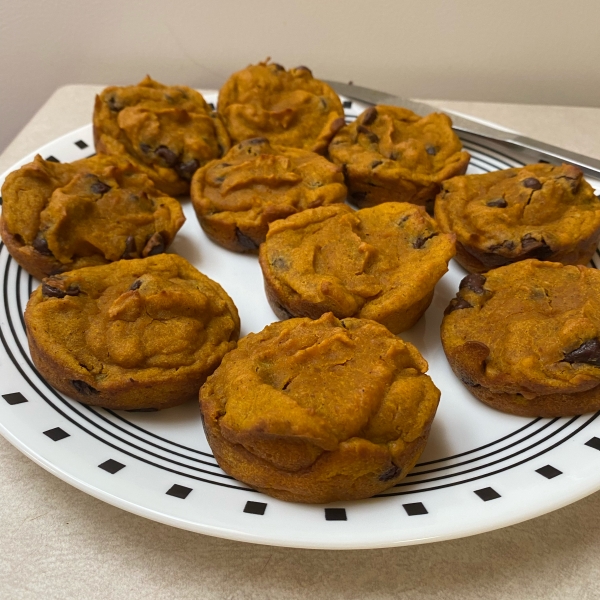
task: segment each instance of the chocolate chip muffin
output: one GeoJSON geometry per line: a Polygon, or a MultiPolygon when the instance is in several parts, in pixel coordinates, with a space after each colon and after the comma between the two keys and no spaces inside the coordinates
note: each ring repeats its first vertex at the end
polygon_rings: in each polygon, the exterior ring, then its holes
{"type": "Polygon", "coordinates": [[[240,143],[233,147],[223,159],[213,161],[196,172],[191,184],[191,198],[201,226],[212,240],[228,249],[240,252],[256,252],[260,244],[264,242],[270,223],[306,209],[343,202],[347,193],[341,169],[314,152],[282,146],[273,146],[264,138],[255,138],[240,143]]]}
{"type": "Polygon", "coordinates": [[[200,93],[186,86],[167,86],[154,81],[148,76],[137,85],[123,87],[109,86],[96,98],[93,121],[96,151],[108,154],[125,156],[153,180],[159,189],[168,194],[175,196],[188,193],[191,179],[195,171],[210,160],[220,157],[229,149],[229,137],[219,117],[213,112],[200,93]]]}
{"type": "Polygon", "coordinates": [[[241,340],[237,349],[227,355],[220,366],[201,389],[200,402],[206,435],[218,463],[227,473],[264,493],[288,501],[319,503],[366,498],[395,485],[410,471],[424,448],[441,393],[426,374],[427,363],[413,346],[397,338],[382,326],[372,321],[351,318],[340,321],[330,313],[317,320],[297,319],[272,324],[257,334],[251,334],[241,340]]]}
{"type": "Polygon", "coordinates": [[[470,274],[461,282],[459,292],[446,311],[441,328],[442,343],[452,369],[474,395],[488,405],[508,413],[530,417],[560,417],[600,410],[600,271],[582,266],[569,266],[530,259],[495,269],[485,274],[470,274]]]}
{"type": "Polygon", "coordinates": [[[426,205],[430,209],[442,182],[452,177],[465,173],[471,156],[464,150],[458,137],[452,130],[450,118],[446,114],[434,113],[421,117],[408,109],[379,105],[367,109],[352,123],[341,129],[329,146],[329,155],[333,162],[343,166],[351,199],[359,207],[369,207],[389,201],[409,202],[419,205],[426,205]]]}
{"type": "Polygon", "coordinates": [[[135,410],[154,410],[177,405],[197,397],[201,385],[220,363],[224,355],[235,347],[240,325],[236,307],[222,288],[177,255],[164,254],[143,259],[121,261],[102,266],[84,268],[48,278],[33,293],[28,303],[25,318],[32,359],[40,372],[53,387],[83,403],[112,409],[135,410]]]}
{"type": "Polygon", "coordinates": [[[454,235],[441,233],[424,208],[408,203],[386,203],[375,207],[354,211],[346,205],[336,205],[308,210],[271,224],[266,242],[260,248],[259,259],[264,278],[267,297],[275,313],[282,319],[297,316],[316,318],[329,311],[339,318],[356,317],[374,320],[384,325],[393,333],[398,333],[411,327],[423,314],[431,302],[435,285],[447,270],[449,261],[454,254],[454,235]]]}
{"type": "Polygon", "coordinates": [[[444,183],[435,204],[435,217],[443,231],[456,233],[457,239],[457,260],[467,271],[481,273],[493,268],[530,258],[572,264],[587,264],[593,255],[600,239],[600,199],[595,197],[593,187],[583,179],[581,170],[571,165],[556,166],[545,164],[532,164],[524,167],[454,178],[444,183]]]}
{"type": "Polygon", "coordinates": [[[150,256],[163,252],[170,244],[185,220],[181,207],[176,200],[160,192],[148,178],[124,158],[99,155],[71,163],[57,163],[43,160],[38,154],[33,162],[8,175],[2,188],[3,209],[0,221],[0,232],[9,252],[21,266],[38,279],[59,272],[116,261],[123,258],[134,258],[150,256]]]}
{"type": "Polygon", "coordinates": [[[345,124],[343,107],[337,95],[329,85],[314,78],[307,67],[299,67],[286,71],[282,66],[268,61],[253,65],[232,75],[219,92],[218,109],[234,144],[254,137],[265,137],[273,144],[298,148],[323,154],[335,133],[345,124]]]}

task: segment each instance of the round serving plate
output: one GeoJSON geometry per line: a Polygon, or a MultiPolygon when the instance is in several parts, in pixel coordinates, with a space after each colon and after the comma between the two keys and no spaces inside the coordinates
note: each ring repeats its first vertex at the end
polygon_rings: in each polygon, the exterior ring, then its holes
{"type": "MultiPolygon", "coordinates": [[[[30,358],[22,314],[31,291],[39,284],[15,262],[1,244],[0,261],[2,296],[0,303],[0,433],[35,462],[73,486],[111,504],[153,520],[200,533],[249,542],[296,547],[334,549],[371,548],[413,544],[457,538],[507,526],[557,509],[600,489],[600,413],[557,419],[531,419],[502,414],[477,401],[451,372],[438,338],[442,314],[466,272],[454,262],[437,286],[431,307],[420,321],[401,337],[415,344],[430,364],[429,374],[443,394],[427,447],[416,467],[405,480],[383,494],[367,500],[319,505],[286,503],[258,493],[225,474],[216,463],[202,429],[198,405],[193,403],[155,413],[118,412],[85,406],[55,391],[37,372],[30,358]]],[[[276,319],[265,298],[262,275],[256,257],[229,252],[208,240],[200,228],[189,200],[182,201],[187,220],[169,250],[181,255],[225,288],[239,308],[243,335],[258,331],[276,319]]],[[[94,154],[92,126],[87,125],[38,149],[44,159],[68,162],[94,154]]],[[[478,173],[522,165],[514,156],[501,154],[483,145],[464,142],[472,157],[468,173],[478,173]]],[[[346,119],[353,120],[364,109],[363,105],[345,99],[346,119]]],[[[11,171],[32,160],[35,152],[12,167],[11,171]]],[[[208,102],[216,103],[216,93],[204,94],[208,102]]]]}

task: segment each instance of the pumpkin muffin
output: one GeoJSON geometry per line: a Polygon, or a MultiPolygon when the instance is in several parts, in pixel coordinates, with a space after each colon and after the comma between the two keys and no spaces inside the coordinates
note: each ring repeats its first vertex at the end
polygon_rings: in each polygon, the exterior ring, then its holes
{"type": "Polygon", "coordinates": [[[112,409],[135,410],[161,409],[180,404],[196,397],[207,376],[215,370],[225,354],[236,346],[240,325],[236,307],[223,289],[178,255],[165,254],[81,269],[45,279],[32,295],[27,306],[25,317],[31,355],[36,367],[49,383],[63,393],[84,403],[112,409]]]}
{"type": "Polygon", "coordinates": [[[379,105],[368,108],[352,123],[341,129],[329,146],[329,155],[332,161],[344,167],[347,184],[352,201],[361,208],[392,201],[405,202],[426,206],[430,209],[443,181],[466,172],[470,156],[462,147],[460,140],[453,131],[450,118],[446,114],[434,113],[422,117],[407,109],[390,106],[379,105]]]}
{"type": "Polygon", "coordinates": [[[266,242],[260,248],[259,258],[265,281],[266,294],[273,311],[282,319],[297,316],[316,318],[329,311],[339,318],[356,317],[371,319],[383,324],[393,333],[398,333],[411,327],[423,314],[431,302],[435,285],[447,270],[449,261],[454,254],[454,235],[440,233],[436,224],[423,208],[409,203],[387,203],[355,212],[346,205],[336,205],[308,210],[271,224],[266,242]]]}
{"type": "Polygon", "coordinates": [[[257,334],[250,334],[240,341],[237,349],[227,355],[220,366],[201,389],[200,402],[207,439],[221,468],[237,479],[269,495],[288,501],[319,503],[366,498],[383,491],[399,482],[414,465],[425,446],[441,393],[425,373],[428,364],[413,346],[397,338],[382,326],[372,321],[351,318],[340,321],[330,313],[317,320],[297,319],[272,324],[257,334]]]}
{"type": "Polygon", "coordinates": [[[233,144],[256,137],[265,137],[273,144],[298,148],[324,154],[330,141],[344,123],[344,110],[338,96],[329,85],[314,78],[307,67],[298,67],[287,71],[281,66],[267,61],[252,65],[232,75],[219,92],[218,113],[223,119],[233,144]]]}
{"type": "Polygon", "coordinates": [[[38,279],[56,273],[115,261],[125,258],[145,257],[161,253],[168,247],[186,219],[177,200],[162,194],[145,175],[123,158],[99,155],[71,163],[57,163],[43,160],[38,154],[33,162],[8,175],[2,188],[3,208],[0,224],[0,232],[9,252],[21,266],[38,279]]]}
{"type": "Polygon", "coordinates": [[[256,252],[260,244],[264,242],[270,223],[309,208],[344,202],[347,193],[341,169],[315,153],[299,149],[272,145],[264,138],[254,138],[234,146],[223,159],[213,161],[196,172],[191,184],[191,198],[201,225],[211,239],[225,248],[240,252],[256,252]]]}
{"type": "Polygon", "coordinates": [[[191,179],[195,171],[210,160],[220,157],[229,149],[229,137],[219,117],[213,112],[200,93],[186,86],[167,86],[154,81],[148,76],[137,85],[123,87],[109,86],[96,98],[93,119],[95,144],[97,152],[115,155],[124,155],[148,176],[165,193],[176,196],[188,193],[191,179]]]}
{"type": "Polygon", "coordinates": [[[441,328],[442,343],[452,369],[474,395],[488,405],[508,413],[530,417],[557,417],[575,415],[600,409],[600,271],[582,266],[569,266],[530,259],[492,270],[485,274],[470,274],[461,281],[459,292],[446,311],[441,328]]]}
{"type": "Polygon", "coordinates": [[[555,166],[544,164],[532,164],[524,167],[454,178],[444,183],[435,205],[435,217],[443,231],[456,233],[457,239],[457,260],[467,271],[481,273],[493,268],[530,258],[570,264],[587,264],[593,255],[600,239],[600,202],[590,184],[585,181],[580,170],[572,165],[555,166]]]}

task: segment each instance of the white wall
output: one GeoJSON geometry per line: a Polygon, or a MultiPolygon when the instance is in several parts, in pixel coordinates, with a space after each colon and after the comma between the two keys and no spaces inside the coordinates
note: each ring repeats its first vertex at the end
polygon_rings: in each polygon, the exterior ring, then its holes
{"type": "Polygon", "coordinates": [[[600,0],[411,0],[294,0],[144,0],[0,0],[0,152],[57,87],[71,83],[132,84],[148,73],[160,81],[207,88],[220,86],[232,72],[268,56],[286,66],[308,65],[316,76],[347,81],[411,97],[600,106],[600,0]]]}

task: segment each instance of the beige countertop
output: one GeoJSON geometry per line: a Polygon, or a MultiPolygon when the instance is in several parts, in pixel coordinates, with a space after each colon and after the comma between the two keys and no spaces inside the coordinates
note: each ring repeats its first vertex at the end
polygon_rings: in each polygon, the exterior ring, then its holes
{"type": "MultiPolygon", "coordinates": [[[[600,492],[565,508],[522,524],[468,538],[418,546],[371,550],[343,551],[302,550],[254,545],[203,536],[162,525],[125,512],[84,494],[46,472],[0,437],[0,598],[104,598],[301,599],[405,598],[414,599],[588,599],[599,598],[600,564],[600,492]]],[[[529,136],[600,159],[600,109],[434,101],[436,105],[495,122],[529,136]]],[[[60,88],[0,156],[0,173],[34,149],[91,120],[93,97],[103,86],[78,85],[60,88]]]]}

